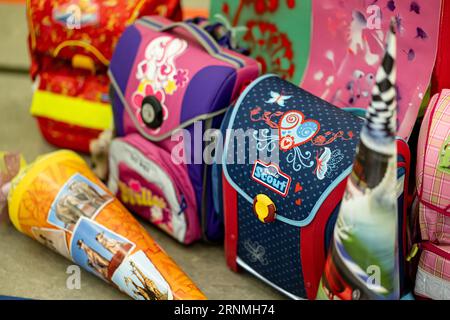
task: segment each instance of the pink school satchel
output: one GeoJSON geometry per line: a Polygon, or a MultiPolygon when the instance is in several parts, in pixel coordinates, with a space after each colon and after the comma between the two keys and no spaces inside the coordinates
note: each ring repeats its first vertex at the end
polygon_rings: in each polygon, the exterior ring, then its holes
{"type": "Polygon", "coordinates": [[[260,68],[258,62],[233,51],[220,47],[208,33],[191,22],[176,23],[156,16],[142,18],[125,30],[118,43],[111,62],[109,74],[112,85],[112,103],[116,133],[119,138],[112,142],[110,153],[110,174],[108,185],[120,200],[133,212],[152,222],[182,243],[188,244],[202,237],[212,241],[221,240],[223,236],[223,222],[216,213],[212,201],[212,191],[209,167],[203,159],[203,149],[208,142],[200,140],[207,129],[219,127],[226,110],[248,84],[260,74],[260,68]]]}
{"type": "Polygon", "coordinates": [[[419,246],[422,250],[416,278],[415,294],[421,297],[442,300],[450,300],[450,90],[444,90],[439,94],[434,96],[429,106],[422,125],[419,138],[417,170],[417,183],[419,203],[419,218],[422,242],[419,246]]]}

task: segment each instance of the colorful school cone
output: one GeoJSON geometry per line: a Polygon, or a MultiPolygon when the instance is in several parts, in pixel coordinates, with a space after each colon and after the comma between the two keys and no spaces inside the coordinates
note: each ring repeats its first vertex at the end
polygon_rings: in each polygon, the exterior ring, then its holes
{"type": "Polygon", "coordinates": [[[372,93],[372,102],[366,113],[367,121],[361,133],[361,138],[353,168],[353,171],[349,179],[339,213],[325,267],[316,299],[337,299],[348,300],[371,299],[399,299],[398,253],[397,234],[398,227],[396,186],[397,182],[397,154],[395,137],[396,133],[396,90],[394,86],[396,79],[395,59],[396,55],[396,39],[394,27],[392,24],[388,37],[386,52],[381,66],[377,73],[375,86],[372,93]]]}
{"type": "Polygon", "coordinates": [[[102,279],[112,284],[135,299],[144,300],[189,299],[205,299],[205,297],[175,263],[158,245],[143,228],[96,177],[82,158],[72,152],[63,150],[40,157],[33,163],[23,168],[10,184],[8,195],[8,206],[10,219],[18,230],[71,260],[102,279]]]}

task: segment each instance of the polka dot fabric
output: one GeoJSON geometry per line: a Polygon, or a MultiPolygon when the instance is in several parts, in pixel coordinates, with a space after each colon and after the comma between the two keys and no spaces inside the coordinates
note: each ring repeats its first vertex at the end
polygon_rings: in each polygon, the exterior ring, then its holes
{"type": "Polygon", "coordinates": [[[299,297],[306,297],[300,259],[300,229],[296,227],[281,223],[277,223],[263,224],[256,219],[252,211],[252,207],[247,205],[247,201],[242,197],[238,197],[238,207],[241,208],[238,217],[239,234],[238,255],[245,263],[249,265],[258,273],[276,285],[299,297]],[[261,255],[262,250],[265,252],[261,255]]]}
{"type": "MultiPolygon", "coordinates": [[[[341,174],[353,163],[355,151],[363,121],[349,113],[339,109],[288,82],[274,76],[261,81],[249,91],[240,105],[231,129],[241,129],[246,133],[252,130],[271,129],[264,121],[252,121],[251,113],[256,107],[260,107],[265,112],[287,112],[291,110],[297,110],[302,112],[306,120],[315,120],[321,125],[315,137],[335,134],[341,131],[345,133],[352,132],[353,138],[346,140],[337,138],[334,142],[323,146],[313,144],[314,139],[302,145],[287,151],[279,150],[279,168],[286,174],[292,178],[286,198],[252,179],[252,173],[255,161],[249,161],[249,155],[259,155],[255,141],[249,144],[249,139],[237,139],[228,142],[234,144],[234,148],[229,149],[230,153],[237,150],[245,150],[246,164],[227,165],[227,170],[232,181],[237,185],[252,199],[258,194],[262,193],[268,195],[275,203],[278,214],[292,220],[302,222],[309,218],[311,211],[327,188],[338,178],[342,180],[341,174]],[[343,156],[332,168],[329,164],[326,176],[321,180],[316,176],[317,162],[316,157],[325,151],[325,147],[329,148],[332,155],[339,154],[343,156]],[[271,92],[278,93],[282,92],[292,97],[285,101],[285,106],[281,107],[277,103],[271,104],[266,102],[271,96],[271,92]],[[301,192],[295,192],[296,187],[301,186],[301,192]],[[292,163],[291,159],[297,157],[297,163],[292,163]]],[[[273,143],[278,147],[278,130],[273,129],[271,134],[274,138],[273,143]]],[[[235,154],[227,154],[229,158],[235,154]]],[[[235,163],[239,159],[235,157],[235,163]]]]}
{"type": "MultiPolygon", "coordinates": [[[[322,201],[321,196],[334,183],[339,183],[343,178],[342,173],[352,165],[360,130],[363,124],[362,120],[329,104],[299,88],[273,75],[260,81],[250,89],[237,106],[235,117],[229,128],[240,129],[248,135],[246,139],[229,139],[226,167],[230,180],[238,192],[238,242],[237,255],[248,266],[273,284],[295,296],[302,298],[307,298],[302,267],[303,262],[300,255],[301,241],[301,228],[294,223],[307,225],[316,204],[322,201]],[[253,179],[252,175],[256,159],[266,163],[270,162],[264,156],[265,146],[279,149],[279,160],[277,164],[282,172],[291,178],[291,182],[285,197],[253,179]],[[318,129],[312,139],[286,151],[282,150],[280,141],[282,137],[302,129],[299,122],[296,127],[285,130],[276,127],[282,123],[289,123],[289,112],[297,116],[299,110],[304,115],[303,122],[308,122],[318,129]],[[261,223],[254,215],[251,200],[257,195],[262,193],[270,197],[277,209],[277,214],[291,220],[291,224],[278,221],[267,224],[261,223]],[[318,162],[325,148],[329,148],[330,158],[328,162],[329,166],[321,179],[317,176],[318,162]],[[269,115],[271,122],[261,120],[263,114],[269,115]],[[333,161],[335,156],[340,161],[333,161]],[[273,101],[277,98],[283,102],[273,101]],[[252,139],[255,133],[257,140],[252,139]],[[242,153],[246,156],[243,162],[242,153]],[[341,131],[341,135],[333,139],[341,131]]],[[[321,234],[320,244],[317,250],[325,250],[325,235],[321,234]]],[[[332,232],[332,228],[327,228],[328,232],[332,232]]],[[[340,200],[335,198],[336,205],[340,200]]]]}
{"type": "MultiPolygon", "coordinates": [[[[355,155],[363,120],[330,104],[275,76],[270,76],[257,80],[240,99],[231,114],[227,114],[228,127],[246,133],[246,139],[227,138],[224,169],[225,177],[237,194],[237,212],[225,212],[233,219],[237,218],[237,257],[244,263],[246,268],[263,277],[272,285],[288,293],[290,297],[307,298],[314,298],[320,276],[325,262],[317,258],[318,253],[325,257],[339,209],[340,198],[334,199],[327,196],[349,173],[355,155]],[[254,179],[254,165],[256,160],[260,160],[267,164],[268,160],[261,151],[265,147],[279,149],[278,174],[290,176],[291,182],[285,196],[260,183],[254,179]],[[303,114],[302,122],[310,122],[309,128],[314,128],[313,121],[320,127],[312,138],[296,147],[283,149],[282,137],[301,129],[301,124],[293,122],[293,128],[279,129],[279,123],[290,123],[284,120],[290,114],[297,115],[299,111],[303,114]],[[257,219],[253,211],[253,200],[257,194],[266,194],[277,208],[277,220],[266,224],[257,219]],[[330,212],[323,211],[316,217],[317,210],[326,202],[330,205],[330,212]],[[319,278],[315,279],[311,275],[311,270],[319,270],[319,278]],[[314,233],[305,233],[305,227],[312,225],[314,233]],[[323,220],[320,228],[317,220],[323,220]],[[316,261],[314,266],[308,257],[316,261]],[[310,250],[309,255],[305,255],[305,250],[310,250]],[[246,157],[243,162],[242,153],[246,157]]],[[[399,221],[401,225],[405,213],[402,193],[399,197],[399,221]]],[[[409,166],[404,156],[399,156],[399,162],[409,166]]],[[[405,169],[399,168],[399,178],[406,174],[405,169]]],[[[401,237],[403,233],[399,232],[400,238],[399,245],[403,245],[401,237]]]]}

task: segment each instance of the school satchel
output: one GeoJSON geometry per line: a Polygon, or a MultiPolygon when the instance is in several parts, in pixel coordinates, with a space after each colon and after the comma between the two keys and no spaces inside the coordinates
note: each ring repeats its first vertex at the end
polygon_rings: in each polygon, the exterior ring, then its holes
{"type": "Polygon", "coordinates": [[[179,0],[130,0],[105,1],[87,0],[29,0],[27,4],[27,14],[29,30],[29,48],[31,59],[30,75],[34,83],[34,91],[30,114],[36,117],[41,132],[46,140],[57,146],[84,152],[89,152],[89,142],[97,137],[101,131],[111,128],[113,122],[109,98],[109,80],[107,76],[107,70],[115,45],[124,28],[141,15],[158,14],[169,16],[174,19],[181,19],[179,0]]]}
{"type": "Polygon", "coordinates": [[[441,300],[450,300],[450,90],[444,90],[439,94],[435,95],[428,108],[420,132],[417,156],[417,194],[419,201],[419,222],[422,242],[418,245],[422,250],[416,277],[415,294],[420,297],[441,300]]]}
{"type": "MultiPolygon", "coordinates": [[[[240,140],[234,139],[228,133],[224,146],[224,151],[221,163],[223,199],[223,213],[225,220],[225,241],[226,261],[233,270],[244,269],[289,297],[315,299],[319,283],[325,264],[326,254],[333,231],[348,176],[351,172],[362,125],[364,120],[348,112],[342,110],[274,75],[266,75],[255,80],[242,94],[234,107],[227,112],[224,129],[246,131],[249,137],[240,140]],[[278,152],[279,162],[272,161],[266,152],[278,152]],[[238,162],[239,155],[242,151],[253,160],[238,162]],[[253,143],[246,143],[250,137],[254,137],[253,143]]],[[[406,250],[406,226],[407,204],[405,200],[408,184],[410,157],[408,145],[399,138],[398,143],[398,177],[399,249],[400,271],[403,275],[406,250]]],[[[406,287],[402,276],[401,287],[406,287]]]]}
{"type": "MultiPolygon", "coordinates": [[[[303,0],[255,1],[246,0],[211,0],[210,18],[220,21],[226,21],[235,36],[235,42],[249,49],[250,55],[262,64],[264,73],[274,73],[338,107],[366,110],[370,103],[372,89],[375,83],[375,74],[381,63],[384,52],[385,39],[391,20],[395,19],[398,41],[397,59],[398,77],[397,86],[398,104],[399,136],[408,139],[414,126],[420,106],[429,86],[436,56],[441,15],[441,3],[448,2],[437,0],[430,1],[422,0],[409,1],[397,0],[363,1],[357,0],[329,0],[325,1],[303,0]]],[[[440,41],[443,48],[448,41],[448,36],[440,41]]],[[[440,76],[445,79],[446,69],[441,69],[440,76]]],[[[448,25],[448,18],[441,26],[448,25]]]]}
{"type": "Polygon", "coordinates": [[[220,47],[206,31],[191,22],[176,23],[161,17],[144,17],[128,28],[120,39],[112,59],[109,73],[113,90],[113,108],[116,132],[119,137],[112,144],[110,152],[110,168],[109,187],[130,210],[158,226],[182,243],[190,243],[203,237],[213,241],[223,239],[223,224],[215,212],[212,202],[212,189],[206,187],[210,177],[210,167],[202,157],[206,143],[201,140],[206,129],[219,127],[224,114],[231,102],[237,98],[242,89],[260,74],[259,64],[254,60],[232,51],[220,47]]]}

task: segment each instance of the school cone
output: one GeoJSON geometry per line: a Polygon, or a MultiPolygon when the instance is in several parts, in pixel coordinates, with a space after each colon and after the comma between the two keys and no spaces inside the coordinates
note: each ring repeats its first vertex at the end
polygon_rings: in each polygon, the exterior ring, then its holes
{"type": "Polygon", "coordinates": [[[7,199],[9,216],[14,226],[20,231],[73,261],[119,289],[135,299],[144,300],[189,299],[202,299],[206,298],[188,277],[160,247],[92,172],[83,159],[73,152],[62,150],[40,157],[33,163],[25,167],[11,180],[3,179],[0,201],[7,199]]]}
{"type": "Polygon", "coordinates": [[[327,258],[325,268],[318,291],[317,299],[335,299],[348,300],[371,299],[399,299],[398,250],[397,236],[398,228],[396,184],[397,184],[397,154],[395,137],[396,133],[396,109],[397,105],[395,84],[396,78],[396,38],[394,25],[391,24],[385,55],[382,64],[377,73],[375,85],[372,94],[372,102],[366,113],[367,120],[361,132],[361,138],[351,175],[348,182],[335,227],[330,249],[327,258]]]}

